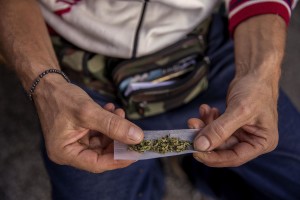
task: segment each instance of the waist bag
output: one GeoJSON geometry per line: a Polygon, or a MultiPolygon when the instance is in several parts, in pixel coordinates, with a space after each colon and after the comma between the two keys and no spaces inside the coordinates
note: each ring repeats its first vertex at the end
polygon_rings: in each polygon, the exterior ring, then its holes
{"type": "Polygon", "coordinates": [[[184,38],[172,45],[152,54],[133,59],[125,60],[119,60],[112,65],[107,63],[108,58],[101,55],[91,53],[85,51],[65,42],[58,42],[57,38],[52,37],[54,46],[62,67],[72,70],[67,70],[68,75],[78,81],[82,80],[85,85],[94,90],[110,98],[120,99],[128,119],[138,119],[163,113],[188,103],[206,89],[208,85],[207,75],[209,67],[208,59],[204,56],[206,44],[204,39],[209,25],[210,20],[206,20],[193,31],[184,38]]]}
{"type": "Polygon", "coordinates": [[[201,37],[197,35],[190,35],[175,44],[168,47],[156,53],[135,59],[122,62],[113,69],[112,74],[112,78],[118,92],[117,94],[124,106],[128,118],[133,119],[138,119],[144,117],[152,116],[173,109],[189,102],[207,88],[208,83],[207,79],[208,63],[204,56],[204,43],[201,37]]]}

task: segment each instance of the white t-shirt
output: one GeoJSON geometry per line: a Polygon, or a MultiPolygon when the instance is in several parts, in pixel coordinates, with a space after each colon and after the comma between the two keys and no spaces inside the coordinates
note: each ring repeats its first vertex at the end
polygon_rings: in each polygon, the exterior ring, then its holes
{"type": "MultiPolygon", "coordinates": [[[[212,13],[216,4],[223,0],[39,0],[43,15],[48,24],[60,35],[72,43],[85,50],[100,54],[123,58],[139,57],[159,50],[179,40],[192,30],[208,16],[212,13]]],[[[295,7],[297,0],[226,0],[229,13],[229,30],[233,34],[235,27],[243,21],[253,16],[263,14],[275,14],[281,16],[288,24],[291,13],[291,8],[295,7]]]]}

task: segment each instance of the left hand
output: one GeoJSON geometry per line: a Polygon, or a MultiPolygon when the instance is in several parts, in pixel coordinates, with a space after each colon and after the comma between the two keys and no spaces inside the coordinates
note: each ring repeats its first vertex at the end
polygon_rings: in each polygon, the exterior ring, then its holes
{"type": "Polygon", "coordinates": [[[225,112],[219,117],[215,110],[205,106],[200,107],[202,118],[207,124],[195,139],[194,143],[195,149],[200,150],[193,155],[197,160],[209,166],[218,167],[232,167],[241,165],[265,153],[272,151],[278,145],[278,119],[277,106],[279,86],[279,82],[281,70],[280,68],[284,52],[286,33],[286,25],[284,21],[280,16],[271,14],[265,14],[252,17],[242,22],[235,28],[234,35],[235,59],[235,77],[231,83],[227,95],[227,106],[225,112]]]}
{"type": "Polygon", "coordinates": [[[200,105],[200,114],[203,122],[199,119],[189,119],[190,127],[200,128],[204,122],[206,125],[195,139],[194,144],[195,149],[201,151],[193,155],[197,160],[209,166],[218,167],[231,167],[238,166],[260,155],[271,151],[277,146],[278,140],[278,130],[277,123],[278,119],[277,112],[277,94],[274,90],[271,85],[263,82],[259,82],[254,76],[249,75],[241,78],[234,79],[229,88],[227,100],[227,107],[224,114],[219,115],[219,111],[215,108],[211,108],[207,105],[200,105]]]}

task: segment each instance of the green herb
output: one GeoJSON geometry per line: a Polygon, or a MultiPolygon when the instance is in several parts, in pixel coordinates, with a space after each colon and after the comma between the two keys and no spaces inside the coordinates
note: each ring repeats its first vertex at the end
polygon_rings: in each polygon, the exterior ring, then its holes
{"type": "Polygon", "coordinates": [[[142,153],[146,151],[150,151],[159,153],[164,154],[170,152],[181,152],[186,150],[193,145],[193,143],[188,141],[182,140],[178,138],[170,137],[168,134],[167,136],[160,138],[152,140],[144,140],[139,144],[134,145],[130,145],[128,146],[128,150],[137,152],[142,153]]]}

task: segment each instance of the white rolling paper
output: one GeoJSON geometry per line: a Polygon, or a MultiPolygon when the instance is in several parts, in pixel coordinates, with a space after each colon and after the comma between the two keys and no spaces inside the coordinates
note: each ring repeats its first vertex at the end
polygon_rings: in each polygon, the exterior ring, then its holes
{"type": "MultiPolygon", "coordinates": [[[[148,151],[141,153],[134,151],[128,150],[128,145],[117,141],[114,141],[114,159],[117,160],[140,160],[156,158],[162,157],[173,156],[190,153],[197,152],[191,147],[190,149],[180,152],[171,152],[163,154],[150,151],[148,151]]],[[[188,141],[192,142],[199,131],[198,129],[181,129],[177,130],[162,130],[148,131],[144,131],[144,136],[145,134],[144,140],[151,140],[161,138],[165,136],[169,135],[169,137],[179,138],[179,139],[188,141]]]]}

